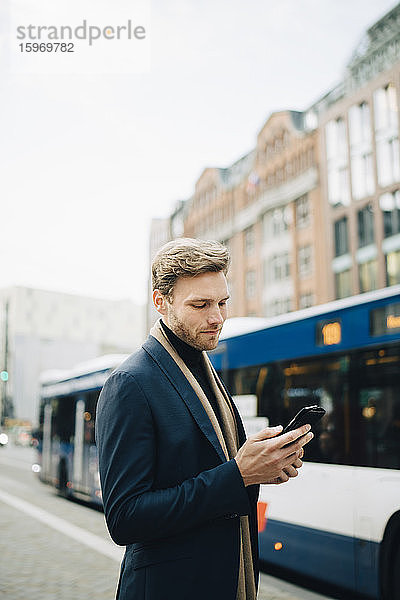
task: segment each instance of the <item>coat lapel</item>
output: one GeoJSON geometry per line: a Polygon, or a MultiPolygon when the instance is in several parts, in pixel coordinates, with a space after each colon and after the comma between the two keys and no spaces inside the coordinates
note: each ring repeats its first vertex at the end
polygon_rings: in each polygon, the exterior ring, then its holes
{"type": "Polygon", "coordinates": [[[202,432],[211,443],[221,460],[221,462],[227,462],[223,450],[210,420],[200,400],[182,372],[178,366],[169,354],[157,340],[153,336],[149,336],[143,346],[144,350],[150,355],[164,373],[183,400],[202,432]]]}

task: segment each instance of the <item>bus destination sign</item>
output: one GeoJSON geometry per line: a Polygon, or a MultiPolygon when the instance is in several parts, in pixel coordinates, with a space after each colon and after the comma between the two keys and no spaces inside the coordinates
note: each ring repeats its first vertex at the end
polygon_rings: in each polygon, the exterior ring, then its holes
{"type": "Polygon", "coordinates": [[[373,336],[390,335],[400,332],[400,302],[391,304],[371,310],[370,315],[370,335],[373,336]]]}
{"type": "Polygon", "coordinates": [[[335,345],[340,343],[342,339],[342,327],[340,318],[333,320],[329,320],[319,321],[316,325],[316,342],[318,346],[330,346],[335,345]]]}

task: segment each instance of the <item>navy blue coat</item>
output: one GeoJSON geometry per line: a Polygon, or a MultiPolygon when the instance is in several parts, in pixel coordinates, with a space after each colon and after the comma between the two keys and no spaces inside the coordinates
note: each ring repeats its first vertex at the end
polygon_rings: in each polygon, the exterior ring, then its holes
{"type": "MultiPolygon", "coordinates": [[[[170,355],[156,339],[150,336],[142,348],[131,356],[108,378],[100,395],[96,414],[96,436],[105,515],[111,537],[118,544],[127,546],[121,569],[117,595],[118,600],[235,600],[239,566],[240,522],[239,515],[249,515],[256,581],[258,577],[258,559],[256,509],[258,486],[245,487],[235,460],[226,461],[214,430],[199,399],[170,355]]],[[[241,445],[245,440],[243,426],[235,408],[241,445]]]]}

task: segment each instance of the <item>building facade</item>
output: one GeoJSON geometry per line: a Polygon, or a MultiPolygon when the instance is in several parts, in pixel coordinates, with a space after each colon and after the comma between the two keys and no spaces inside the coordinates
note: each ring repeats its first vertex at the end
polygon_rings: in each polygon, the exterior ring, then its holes
{"type": "Polygon", "coordinates": [[[6,370],[9,374],[8,382],[0,382],[2,416],[10,416],[35,422],[39,389],[39,377],[41,372],[50,369],[68,369],[81,362],[106,354],[130,353],[140,345],[144,338],[144,307],[139,307],[129,300],[113,301],[24,287],[17,286],[0,290],[0,371],[6,370]]]}
{"type": "MultiPolygon", "coordinates": [[[[192,197],[181,205],[179,216],[184,236],[219,240],[230,248],[233,264],[228,277],[231,295],[230,316],[256,316],[269,317],[400,282],[400,167],[399,134],[400,78],[400,3],[368,30],[347,65],[341,83],[303,112],[283,111],[273,113],[261,129],[254,149],[227,168],[207,167],[196,182],[192,197]]],[[[177,237],[182,234],[170,227],[170,237],[177,237]]]]}
{"type": "Polygon", "coordinates": [[[348,64],[343,81],[313,107],[318,111],[321,136],[321,179],[326,212],[328,265],[332,275],[329,281],[329,297],[339,298],[400,283],[400,165],[399,136],[400,76],[400,4],[367,31],[348,64]]]}
{"type": "Polygon", "coordinates": [[[318,166],[319,136],[310,114],[291,111],[283,111],[271,115],[259,133],[255,149],[228,169],[206,169],[196,184],[194,196],[186,203],[185,224],[185,236],[216,239],[229,246],[232,257],[232,267],[228,277],[231,294],[231,316],[272,316],[326,301],[325,241],[324,241],[318,166]]]}

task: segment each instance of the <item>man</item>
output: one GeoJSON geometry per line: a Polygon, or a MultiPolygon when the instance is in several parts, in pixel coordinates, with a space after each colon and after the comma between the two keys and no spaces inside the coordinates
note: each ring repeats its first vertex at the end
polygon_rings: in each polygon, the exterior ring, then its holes
{"type": "Polygon", "coordinates": [[[231,398],[212,367],[205,351],[215,349],[227,312],[228,291],[226,278],[229,262],[228,250],[219,243],[180,238],[165,245],[156,255],[152,267],[154,305],[161,317],[140,350],[129,357],[107,380],[98,402],[96,428],[100,471],[106,520],[112,538],[118,544],[127,546],[121,569],[117,598],[123,600],[255,600],[258,580],[258,560],[256,506],[260,483],[282,483],[297,475],[305,445],[312,437],[308,425],[279,437],[282,427],[267,428],[247,441],[239,415],[231,398]]]}

